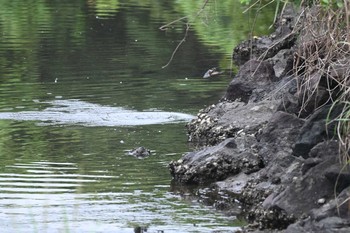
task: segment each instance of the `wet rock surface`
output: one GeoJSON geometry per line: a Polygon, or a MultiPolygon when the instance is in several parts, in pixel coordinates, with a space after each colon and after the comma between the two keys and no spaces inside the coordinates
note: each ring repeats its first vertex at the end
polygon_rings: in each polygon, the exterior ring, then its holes
{"type": "Polygon", "coordinates": [[[199,150],[185,154],[181,159],[168,164],[175,185],[201,185],[203,191],[203,185],[216,194],[225,193],[226,198],[222,198],[219,202],[205,201],[221,210],[225,209],[229,214],[233,201],[239,204],[239,215],[236,208],[232,213],[242,216],[250,224],[242,230],[248,232],[350,232],[350,168],[340,162],[339,143],[334,133],[336,122],[331,120],[339,116],[342,106],[335,107],[325,102],[318,106],[309,109],[307,114],[299,114],[303,108],[300,101],[301,95],[297,91],[296,78],[290,74],[294,42],[292,28],[288,26],[292,19],[288,15],[283,24],[278,28],[274,36],[257,39],[258,46],[247,48],[249,41],[241,44],[236,48],[234,57],[239,60],[241,68],[230,84],[225,95],[218,103],[200,111],[196,118],[187,125],[189,141],[198,146],[199,150]],[[273,48],[268,52],[263,48],[270,46],[273,41],[278,41],[279,46],[273,48]],[[253,53],[253,59],[246,59],[247,52],[253,53]],[[265,58],[257,60],[265,50],[265,58]]]}

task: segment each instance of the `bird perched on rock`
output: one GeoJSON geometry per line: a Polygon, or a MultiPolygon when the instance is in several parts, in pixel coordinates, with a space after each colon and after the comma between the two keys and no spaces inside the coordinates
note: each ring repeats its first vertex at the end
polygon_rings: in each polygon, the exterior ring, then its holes
{"type": "Polygon", "coordinates": [[[209,69],[203,76],[203,78],[209,78],[211,77],[220,75],[224,73],[225,72],[222,72],[218,71],[216,67],[209,69]]]}

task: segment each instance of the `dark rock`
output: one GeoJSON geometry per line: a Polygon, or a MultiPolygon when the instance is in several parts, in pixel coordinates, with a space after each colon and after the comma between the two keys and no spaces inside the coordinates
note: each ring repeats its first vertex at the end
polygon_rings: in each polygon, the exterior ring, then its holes
{"type": "Polygon", "coordinates": [[[337,192],[341,192],[344,189],[350,186],[350,171],[349,166],[345,165],[342,167],[337,164],[334,164],[328,168],[325,172],[325,176],[330,182],[334,184],[334,188],[337,192]]]}
{"type": "Polygon", "coordinates": [[[266,61],[250,60],[249,60],[241,67],[236,77],[238,79],[240,79],[252,82],[259,85],[277,81],[279,80],[276,78],[274,70],[272,64],[266,61]]]}
{"type": "Polygon", "coordinates": [[[274,26],[276,30],[275,31],[272,35],[272,37],[276,37],[278,38],[283,37],[290,34],[293,30],[296,22],[295,23],[298,13],[296,12],[295,5],[293,4],[287,4],[282,13],[282,14],[279,15],[276,21],[274,26]]]}
{"type": "Polygon", "coordinates": [[[267,143],[276,143],[280,144],[283,143],[289,147],[296,139],[299,133],[299,130],[304,123],[304,121],[294,115],[283,112],[276,112],[270,119],[263,132],[258,138],[259,141],[267,143]]]}
{"type": "Polygon", "coordinates": [[[321,162],[322,162],[322,160],[318,158],[309,158],[307,159],[306,159],[302,166],[302,173],[303,175],[311,168],[317,165],[321,162]]]}
{"type": "Polygon", "coordinates": [[[214,145],[230,137],[235,137],[237,133],[251,134],[257,132],[268,120],[272,115],[279,103],[276,99],[276,101],[272,101],[246,104],[241,102],[221,102],[215,105],[213,105],[203,110],[198,114],[197,119],[192,120],[191,122],[186,125],[189,136],[188,140],[199,145],[214,145]]]}
{"type": "Polygon", "coordinates": [[[312,148],[309,154],[310,158],[317,158],[323,160],[323,161],[329,158],[331,158],[337,156],[340,148],[339,147],[339,142],[336,140],[330,140],[318,144],[312,148]]]}
{"type": "Polygon", "coordinates": [[[223,181],[216,182],[216,185],[218,189],[227,191],[231,192],[235,194],[241,194],[248,183],[249,179],[248,175],[244,173],[239,173],[238,175],[232,176],[223,181]]]}
{"type": "Polygon", "coordinates": [[[304,174],[311,168],[328,159],[337,156],[339,149],[339,144],[336,140],[332,140],[330,141],[326,141],[318,144],[312,148],[309,154],[310,158],[307,158],[304,162],[302,169],[302,173],[304,174]]]}
{"type": "Polygon", "coordinates": [[[251,95],[254,89],[254,87],[248,83],[243,81],[239,79],[234,78],[229,85],[225,95],[224,98],[226,100],[232,101],[238,99],[243,102],[246,103],[248,102],[251,95]]]}
{"type": "Polygon", "coordinates": [[[229,86],[224,97],[224,99],[229,101],[233,101],[237,99],[244,102],[248,102],[250,96],[253,90],[263,86],[269,85],[272,82],[277,81],[274,71],[273,67],[270,63],[265,61],[250,60],[244,64],[241,68],[238,73],[229,85],[229,86]]]}
{"type": "Polygon", "coordinates": [[[293,149],[293,154],[296,156],[301,156],[305,158],[309,157],[308,153],[310,152],[311,148],[315,146],[318,143],[325,140],[330,139],[335,136],[334,134],[336,125],[335,121],[331,121],[327,125],[327,119],[334,119],[340,115],[342,108],[340,105],[333,108],[329,105],[321,108],[314,113],[304,124],[301,130],[293,149]]]}
{"type": "Polygon", "coordinates": [[[335,182],[326,177],[335,170],[340,171],[342,166],[337,161],[338,151],[333,151],[333,153],[329,153],[328,142],[324,142],[317,146],[320,148],[328,148],[323,151],[319,150],[318,158],[322,158],[323,162],[318,163],[312,167],[302,176],[294,179],[292,183],[288,185],[284,191],[275,197],[271,203],[270,207],[274,206],[284,210],[287,214],[299,217],[313,209],[318,207],[318,200],[321,198],[329,198],[334,191],[335,182]]]}
{"type": "Polygon", "coordinates": [[[310,214],[311,218],[317,221],[330,217],[335,216],[345,219],[349,219],[350,217],[350,187],[348,187],[342,191],[335,199],[332,199],[327,203],[318,208],[313,209],[310,214]]]}
{"type": "MultiPolygon", "coordinates": [[[[236,46],[234,50],[232,55],[233,59],[237,65],[242,65],[251,59],[258,58],[265,52],[269,49],[268,48],[272,45],[272,39],[268,37],[262,37],[260,38],[253,38],[243,42],[236,46]]],[[[275,54],[269,54],[271,57],[275,54]]]]}
{"type": "MultiPolygon", "coordinates": [[[[304,174],[311,168],[328,159],[336,157],[338,155],[339,147],[339,142],[334,140],[329,140],[331,141],[326,141],[318,144],[312,148],[309,154],[310,157],[306,159],[303,165],[302,169],[302,173],[304,174]]],[[[338,164],[336,169],[339,169],[338,164]]],[[[339,172],[339,170],[336,171],[339,172]]]]}
{"type": "Polygon", "coordinates": [[[272,204],[269,208],[273,207],[277,207],[284,210],[288,215],[293,215],[297,217],[301,217],[303,213],[307,213],[310,209],[315,208],[318,206],[317,200],[331,194],[334,189],[334,185],[327,180],[320,172],[330,165],[334,161],[322,164],[310,169],[309,174],[312,169],[315,171],[311,175],[300,178],[296,178],[283,192],[276,196],[272,202],[272,204]]]}
{"type": "Polygon", "coordinates": [[[243,42],[237,46],[234,50],[233,55],[233,59],[237,65],[241,65],[251,59],[257,59],[262,60],[270,58],[276,55],[280,50],[293,48],[296,38],[296,33],[293,32],[293,28],[295,23],[295,18],[294,17],[296,14],[291,4],[285,8],[285,14],[282,15],[275,25],[276,29],[275,33],[270,36],[266,36],[259,38],[253,38],[249,40],[243,42]]]}
{"type": "Polygon", "coordinates": [[[300,88],[298,94],[298,98],[299,104],[301,108],[298,115],[303,118],[305,118],[312,114],[314,110],[322,106],[327,104],[331,104],[333,99],[336,99],[336,95],[334,90],[332,91],[333,95],[331,97],[329,89],[336,88],[329,85],[331,84],[327,81],[325,76],[324,78],[324,73],[319,70],[310,75],[305,78],[300,78],[299,84],[300,88]]]}
{"type": "Polygon", "coordinates": [[[274,72],[276,77],[279,78],[284,77],[291,74],[292,73],[293,63],[293,53],[292,49],[285,49],[281,50],[273,57],[269,59],[266,60],[273,65],[274,72]]]}
{"type": "Polygon", "coordinates": [[[248,174],[259,170],[262,165],[260,158],[256,155],[248,151],[240,151],[240,149],[234,147],[235,141],[234,139],[227,139],[216,146],[206,148],[200,151],[187,153],[181,160],[173,161],[169,164],[170,171],[175,181],[188,184],[199,184],[222,180],[230,176],[243,172],[248,174]]]}
{"type": "Polygon", "coordinates": [[[233,52],[233,59],[237,65],[241,65],[250,60],[251,59],[255,59],[264,60],[272,57],[276,55],[280,50],[285,49],[290,49],[294,45],[296,38],[295,34],[291,33],[291,34],[285,36],[283,39],[275,40],[275,35],[269,37],[264,35],[263,37],[250,39],[241,43],[237,46],[235,48],[233,52]]]}
{"type": "Polygon", "coordinates": [[[266,164],[273,159],[277,154],[283,152],[281,151],[286,151],[289,155],[296,140],[299,134],[300,129],[304,122],[302,119],[300,119],[294,115],[283,112],[276,112],[270,119],[268,124],[266,126],[261,135],[258,135],[257,138],[260,142],[261,149],[259,154],[263,159],[266,164]]]}
{"type": "Polygon", "coordinates": [[[274,207],[266,211],[262,211],[256,210],[254,214],[253,215],[253,219],[260,219],[256,222],[258,222],[260,230],[261,229],[267,229],[265,228],[272,229],[284,229],[290,224],[295,222],[295,220],[293,216],[289,216],[289,215],[285,213],[285,211],[276,207],[274,207]]]}
{"type": "Polygon", "coordinates": [[[300,110],[300,106],[298,102],[298,97],[292,94],[286,93],[283,97],[280,106],[278,106],[277,111],[282,111],[293,114],[298,115],[298,113],[300,110]]]}
{"type": "Polygon", "coordinates": [[[280,184],[281,182],[281,178],[279,177],[273,177],[271,181],[272,184],[280,184]]]}
{"type": "Polygon", "coordinates": [[[281,192],[286,189],[286,187],[292,183],[294,178],[301,174],[299,170],[301,166],[301,162],[294,157],[287,153],[281,153],[277,155],[263,168],[255,174],[255,177],[268,177],[267,181],[256,179],[248,185],[247,185],[243,191],[243,195],[241,195],[239,200],[243,203],[248,204],[246,208],[247,217],[249,221],[253,221],[258,223],[260,229],[271,228],[276,228],[280,229],[284,228],[295,221],[295,216],[287,212],[275,204],[274,202],[281,192]]]}
{"type": "MultiPolygon", "coordinates": [[[[266,228],[283,228],[307,215],[312,208],[318,208],[320,204],[332,197],[334,190],[334,182],[329,180],[326,176],[334,170],[340,171],[341,167],[337,160],[337,154],[329,153],[337,145],[336,141],[330,142],[327,141],[319,144],[313,148],[312,153],[314,157],[311,158],[319,161],[302,173],[304,161],[293,156],[288,153],[279,153],[283,157],[274,156],[264,164],[264,168],[255,173],[255,177],[270,177],[270,185],[266,182],[260,179],[254,185],[246,185],[243,191],[244,196],[248,193],[248,197],[241,199],[242,203],[249,203],[252,207],[248,208],[248,218],[257,223],[261,229],[266,228]],[[255,203],[246,201],[246,198],[257,200],[255,203]],[[334,164],[339,164],[333,169],[334,164]]],[[[272,137],[272,141],[277,140],[272,137]]]]}
{"type": "MultiPolygon", "coordinates": [[[[310,153],[315,164],[302,174],[296,172],[291,182],[286,182],[284,177],[292,175],[291,171],[300,169],[300,166],[294,166],[292,162],[289,168],[285,169],[285,174],[281,176],[281,188],[275,188],[275,192],[268,196],[263,203],[263,209],[259,208],[254,208],[249,211],[249,215],[254,221],[258,223],[260,228],[278,228],[278,218],[284,218],[283,222],[285,227],[294,222],[295,220],[300,219],[297,223],[289,226],[286,232],[327,232],[321,230],[330,229],[330,232],[336,232],[336,225],[332,225],[333,220],[329,217],[337,216],[337,207],[340,206],[341,216],[349,217],[349,205],[345,204],[349,201],[350,188],[346,189],[339,195],[338,200],[332,200],[327,204],[323,205],[325,201],[333,198],[335,185],[335,178],[344,177],[340,183],[342,187],[349,186],[349,179],[348,170],[341,168],[344,166],[338,163],[338,143],[335,141],[327,141],[321,143],[314,147],[310,153]],[[309,214],[315,220],[311,221],[302,219],[309,214]],[[326,223],[330,223],[329,227],[325,225],[326,223]],[[324,218],[329,218],[326,220],[320,220],[324,218]],[[314,211],[310,212],[311,208],[314,211]],[[323,206],[319,208],[320,204],[323,206]]],[[[338,225],[341,230],[338,232],[345,232],[348,230],[346,221],[340,220],[342,224],[338,225]]],[[[259,173],[275,163],[280,163],[273,159],[265,168],[259,171],[259,173]]],[[[258,192],[259,188],[255,188],[254,191],[258,192]]]]}
{"type": "Polygon", "coordinates": [[[321,220],[322,221],[315,221],[311,219],[304,220],[291,225],[283,232],[285,233],[338,233],[346,233],[350,232],[350,220],[342,219],[338,217],[334,216],[333,217],[329,217],[321,220]]]}

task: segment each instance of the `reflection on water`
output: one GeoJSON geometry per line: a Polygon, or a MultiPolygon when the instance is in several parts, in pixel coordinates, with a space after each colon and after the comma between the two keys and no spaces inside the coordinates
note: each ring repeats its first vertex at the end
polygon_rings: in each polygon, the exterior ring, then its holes
{"type": "MultiPolygon", "coordinates": [[[[250,34],[254,14],[242,14],[243,9],[239,2],[230,0],[210,1],[201,15],[195,16],[204,2],[183,0],[174,1],[130,0],[34,1],[12,0],[0,0],[0,188],[0,232],[134,232],[146,229],[150,232],[211,232],[215,230],[226,232],[234,230],[239,224],[234,217],[224,216],[200,204],[193,198],[184,199],[170,188],[171,179],[167,166],[170,160],[175,160],[190,149],[186,143],[185,123],[204,106],[216,102],[223,94],[231,78],[226,75],[211,79],[202,79],[203,73],[213,66],[226,71],[231,67],[230,57],[233,46],[250,34]],[[180,21],[163,31],[158,30],[160,26],[185,16],[192,24],[187,37],[169,66],[162,69],[185,34],[186,22],[180,21]],[[124,151],[143,146],[152,150],[152,155],[142,160],[126,155],[124,151]]],[[[274,7],[272,11],[260,14],[253,35],[260,35],[272,21],[274,7]]]]}

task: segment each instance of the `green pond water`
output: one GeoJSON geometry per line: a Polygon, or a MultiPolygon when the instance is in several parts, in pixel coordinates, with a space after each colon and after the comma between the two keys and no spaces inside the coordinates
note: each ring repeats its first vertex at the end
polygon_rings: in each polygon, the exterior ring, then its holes
{"type": "Polygon", "coordinates": [[[196,16],[204,1],[179,0],[175,1],[70,0],[54,1],[0,0],[0,217],[0,232],[147,232],[225,232],[234,231],[242,222],[234,216],[226,216],[198,202],[193,193],[179,193],[172,184],[167,164],[192,149],[187,143],[185,124],[202,108],[217,101],[222,95],[231,79],[228,74],[231,67],[230,56],[235,45],[252,34],[257,35],[266,34],[268,25],[272,23],[274,8],[265,8],[254,21],[254,12],[242,13],[244,9],[236,0],[210,1],[202,12],[196,16]],[[138,146],[146,146],[153,154],[145,159],[138,159],[127,155],[127,151],[138,146]],[[203,74],[212,66],[226,71],[226,75],[211,79],[202,79],[203,74]],[[167,67],[162,68],[170,59],[174,50],[186,33],[186,19],[192,23],[187,37],[167,67]],[[188,17],[161,31],[159,27],[184,16],[188,17]],[[255,21],[255,30],[250,30],[255,21]]]}

